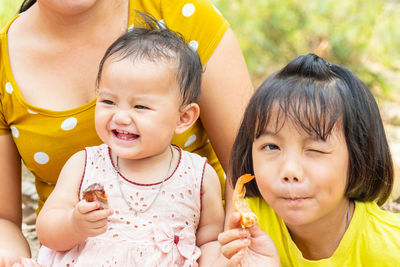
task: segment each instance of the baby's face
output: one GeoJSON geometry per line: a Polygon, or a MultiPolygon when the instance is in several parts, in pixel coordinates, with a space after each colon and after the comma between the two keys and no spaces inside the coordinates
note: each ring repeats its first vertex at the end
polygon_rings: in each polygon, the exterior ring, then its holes
{"type": "Polygon", "coordinates": [[[109,58],[104,66],[97,94],[97,101],[95,115],[95,124],[97,132],[102,141],[110,146],[114,153],[120,157],[134,159],[153,156],[164,152],[168,147],[180,118],[179,108],[181,103],[179,89],[176,79],[176,68],[167,62],[133,61],[129,59],[118,61],[109,58]]]}
{"type": "MultiPolygon", "coordinates": [[[[347,208],[348,200],[344,195],[348,175],[349,157],[344,134],[342,128],[335,127],[326,141],[308,134],[289,119],[286,119],[278,132],[275,131],[275,127],[265,129],[263,134],[254,141],[252,148],[253,163],[254,171],[258,187],[264,199],[281,217],[289,228],[310,225],[316,222],[324,222],[328,225],[331,218],[342,216],[347,208]]],[[[275,117],[271,121],[275,122],[275,117]]]]}

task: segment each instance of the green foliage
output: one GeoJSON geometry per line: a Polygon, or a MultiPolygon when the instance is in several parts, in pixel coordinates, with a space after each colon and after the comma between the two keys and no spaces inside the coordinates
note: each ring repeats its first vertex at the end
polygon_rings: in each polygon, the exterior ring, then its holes
{"type": "Polygon", "coordinates": [[[399,1],[375,0],[324,0],[320,1],[310,0],[211,0],[229,21],[237,37],[242,48],[251,74],[256,86],[270,74],[284,66],[294,57],[312,52],[317,54],[334,63],[345,66],[357,74],[374,92],[377,96],[386,97],[393,97],[400,89],[400,32],[397,25],[400,14],[400,5],[399,1]]]}
{"type": "Polygon", "coordinates": [[[22,0],[0,0],[0,29],[2,29],[9,21],[11,19],[18,13],[18,10],[21,4],[22,4],[22,0]]]}
{"type": "MultiPolygon", "coordinates": [[[[240,43],[255,86],[272,73],[285,65],[296,56],[313,52],[334,63],[345,66],[357,74],[372,89],[376,96],[387,98],[400,95],[400,32],[397,24],[400,17],[400,2],[396,0],[289,0],[211,0],[229,21],[240,43]]],[[[4,26],[17,12],[22,0],[0,0],[0,27],[4,26]]]]}

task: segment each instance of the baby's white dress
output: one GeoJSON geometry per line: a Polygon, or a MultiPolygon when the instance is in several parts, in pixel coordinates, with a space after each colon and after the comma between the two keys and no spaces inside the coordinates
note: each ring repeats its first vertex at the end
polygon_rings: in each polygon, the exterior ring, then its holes
{"type": "Polygon", "coordinates": [[[162,183],[152,184],[140,184],[132,182],[115,171],[108,146],[104,144],[99,146],[86,148],[86,164],[80,188],[80,198],[82,198],[82,192],[93,183],[101,183],[106,191],[110,208],[114,209],[114,214],[109,217],[108,230],[99,236],[89,238],[67,252],[56,252],[43,247],[39,254],[39,262],[48,266],[193,266],[198,266],[197,261],[200,256],[200,249],[196,244],[196,230],[200,220],[202,183],[206,161],[206,158],[201,157],[196,154],[187,152],[178,147],[174,146],[179,152],[179,161],[171,176],[166,178],[158,195],[157,194],[162,183]],[[119,183],[126,200],[122,196],[118,184],[119,183]],[[154,203],[146,210],[156,196],[154,203]]]}

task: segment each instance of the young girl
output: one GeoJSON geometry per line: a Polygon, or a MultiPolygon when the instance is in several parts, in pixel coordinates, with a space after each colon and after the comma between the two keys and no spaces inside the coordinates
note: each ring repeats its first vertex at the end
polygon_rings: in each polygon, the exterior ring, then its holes
{"type": "Polygon", "coordinates": [[[315,55],[311,54],[294,59],[280,71],[266,80],[257,91],[250,102],[233,148],[231,188],[241,174],[247,173],[255,175],[255,179],[247,184],[247,203],[259,219],[259,225],[242,230],[238,222],[240,215],[232,212],[232,204],[228,202],[227,211],[226,231],[219,236],[223,255],[231,261],[232,265],[239,264],[254,266],[279,265],[279,258],[282,266],[400,266],[400,215],[381,210],[378,205],[382,205],[391,193],[393,178],[392,160],[378,108],[373,96],[365,84],[345,68],[327,62],[315,55]]]}
{"type": "Polygon", "coordinates": [[[104,143],[100,146],[88,147],[72,156],[62,170],[55,189],[45,204],[37,219],[37,235],[44,246],[39,255],[39,262],[48,266],[198,266],[198,260],[207,265],[218,256],[217,234],[223,229],[223,211],[219,181],[214,169],[206,163],[206,159],[169,144],[173,135],[182,133],[193,125],[199,115],[199,106],[194,102],[199,98],[202,70],[198,56],[185,43],[183,39],[148,17],[144,17],[151,28],[135,28],[115,41],[107,51],[101,62],[97,82],[97,103],[95,113],[95,122],[97,133],[104,143]],[[102,209],[100,201],[86,202],[83,198],[83,192],[94,183],[104,186],[109,208],[102,209]]]}

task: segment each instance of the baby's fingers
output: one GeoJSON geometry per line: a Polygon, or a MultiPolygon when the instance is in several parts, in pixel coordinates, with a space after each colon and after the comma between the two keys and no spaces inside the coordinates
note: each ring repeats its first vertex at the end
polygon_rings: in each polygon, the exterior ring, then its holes
{"type": "Polygon", "coordinates": [[[84,200],[82,200],[76,204],[76,208],[80,213],[85,214],[95,210],[99,209],[101,205],[97,202],[88,202],[84,200]]]}
{"type": "Polygon", "coordinates": [[[96,222],[100,221],[107,220],[107,219],[111,214],[112,216],[113,211],[109,209],[104,209],[102,210],[96,210],[86,215],[87,221],[92,222],[96,222]]]}

